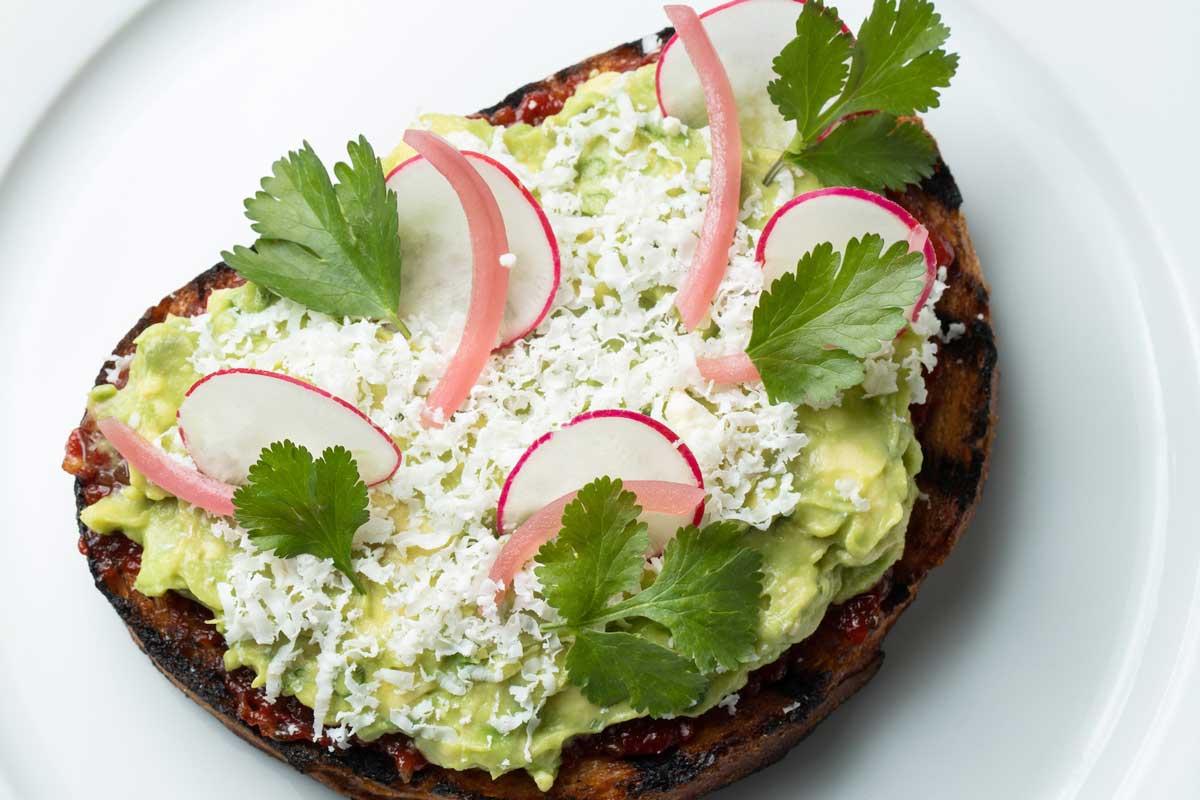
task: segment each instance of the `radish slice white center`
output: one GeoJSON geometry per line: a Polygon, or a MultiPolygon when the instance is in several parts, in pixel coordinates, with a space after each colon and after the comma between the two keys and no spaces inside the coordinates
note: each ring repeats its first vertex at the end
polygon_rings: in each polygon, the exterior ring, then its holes
{"type": "Polygon", "coordinates": [[[709,119],[712,160],[709,195],[700,233],[700,239],[690,269],[678,292],[676,304],[685,327],[693,331],[705,318],[726,269],[737,223],[742,165],[742,144],[734,95],[724,66],[695,11],[687,6],[671,5],[664,7],[699,75],[709,119]]]}
{"type": "Polygon", "coordinates": [[[839,252],[844,252],[848,240],[874,233],[882,237],[885,249],[898,242],[908,242],[911,249],[923,252],[926,263],[926,284],[912,311],[913,320],[928,298],[937,270],[935,250],[924,227],[901,206],[882,196],[865,190],[845,187],[835,187],[802,194],[779,209],[765,226],[758,245],[757,259],[763,267],[764,288],[769,289],[772,283],[784,274],[795,270],[800,259],[820,243],[829,242],[839,252]]]}
{"type": "MultiPolygon", "coordinates": [[[[467,219],[455,191],[426,158],[417,155],[396,167],[388,177],[388,187],[397,193],[400,237],[403,260],[403,287],[399,309],[401,317],[432,316],[446,323],[445,339],[453,344],[460,340],[469,305],[472,282],[472,250],[467,219]]],[[[509,292],[498,339],[501,347],[520,339],[536,328],[549,311],[560,280],[561,267],[557,240],[539,203],[510,170],[488,156],[472,152],[462,152],[475,170],[484,178],[500,209],[511,252],[501,257],[501,264],[510,270],[509,292]]]]}
{"type": "Polygon", "coordinates": [[[235,487],[213,479],[176,461],[163,451],[156,447],[123,422],[114,418],[108,418],[97,422],[99,430],[131,467],[142,473],[148,481],[184,501],[217,515],[230,516],[234,515],[233,497],[235,487]]]}
{"type": "MultiPolygon", "coordinates": [[[[559,533],[564,510],[577,495],[578,491],[572,491],[558,498],[537,511],[506,539],[505,544],[489,572],[489,578],[506,587],[517,572],[534,557],[541,546],[559,533]]],[[[704,498],[704,490],[694,484],[676,483],[661,481],[622,481],[623,489],[636,494],[638,504],[643,510],[643,519],[648,513],[673,518],[687,518],[704,498]]],[[[504,592],[503,587],[497,597],[497,603],[504,592]]]]}
{"type": "MultiPolygon", "coordinates": [[[[698,464],[688,447],[665,425],[638,413],[622,410],[603,410],[581,415],[561,429],[541,437],[527,450],[510,473],[502,490],[497,513],[497,525],[501,533],[509,533],[549,503],[603,476],[631,480],[663,481],[686,484],[702,489],[704,485],[698,464]]],[[[699,502],[684,516],[648,512],[642,516],[650,528],[652,552],[659,552],[682,524],[699,523],[703,512],[703,502],[699,502]]]]}
{"type": "Polygon", "coordinates": [[[461,341],[444,375],[428,396],[421,422],[430,427],[440,427],[464,402],[483,369],[492,350],[497,342],[507,300],[510,271],[499,260],[510,251],[501,213],[495,197],[485,181],[466,158],[443,138],[429,131],[408,130],[403,140],[425,158],[448,182],[459,199],[466,217],[472,249],[472,269],[470,302],[461,341]]]}
{"type": "Polygon", "coordinates": [[[242,484],[264,448],[277,441],[289,440],[308,449],[316,457],[330,446],[341,445],[353,454],[364,482],[369,485],[388,479],[400,465],[401,453],[392,439],[350,403],[310,384],[280,373],[243,369],[233,369],[210,374],[196,382],[187,393],[178,413],[178,423],[188,451],[202,472],[225,483],[242,484]]]}

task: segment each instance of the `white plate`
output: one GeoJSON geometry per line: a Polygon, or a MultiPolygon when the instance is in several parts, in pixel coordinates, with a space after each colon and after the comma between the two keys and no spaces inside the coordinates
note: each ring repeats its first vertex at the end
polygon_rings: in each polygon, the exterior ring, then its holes
{"type": "MultiPolygon", "coordinates": [[[[1200,616],[1196,598],[1200,543],[1191,509],[1200,477],[1196,411],[1200,406],[1195,330],[1159,218],[1110,153],[1057,77],[1068,66],[1045,67],[1003,30],[1020,30],[1020,18],[994,22],[967,4],[942,2],[964,67],[932,125],[964,192],[976,243],[992,286],[1002,359],[1001,430],[980,516],[948,564],[936,572],[891,639],[883,673],[781,765],[738,785],[728,796],[994,798],[1200,795],[1200,779],[1186,756],[1200,735],[1194,684],[1200,616]]],[[[274,158],[306,137],[329,158],[360,130],[386,150],[418,109],[469,110],[491,102],[522,82],[664,24],[655,5],[636,0],[582,5],[526,0],[481,4],[466,15],[459,4],[185,3],[153,7],[130,22],[73,80],[66,77],[77,49],[53,70],[5,77],[17,89],[29,139],[0,185],[0,318],[5,324],[2,488],[5,512],[0,737],[0,785],[17,797],[114,797],[329,796],[322,788],[243,744],[156,674],[91,583],[75,544],[69,479],[57,470],[62,444],[78,417],[95,368],[144,307],[215,261],[220,248],[249,239],[239,203],[274,158]],[[60,88],[59,99],[34,128],[33,114],[60,88]]],[[[1061,61],[1099,59],[1103,52],[1076,40],[1061,61]]],[[[95,25],[94,47],[111,24],[112,12],[95,25]]],[[[73,10],[71,31],[92,12],[73,10]]],[[[863,1],[842,10],[860,20],[863,1]]],[[[28,29],[12,26],[0,46],[28,29]]]]}

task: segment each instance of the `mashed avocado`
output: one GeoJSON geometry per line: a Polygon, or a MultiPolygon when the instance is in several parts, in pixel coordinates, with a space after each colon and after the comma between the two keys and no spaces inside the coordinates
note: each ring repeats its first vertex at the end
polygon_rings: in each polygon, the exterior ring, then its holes
{"type": "MultiPolygon", "coordinates": [[[[463,594],[456,610],[425,610],[458,619],[462,642],[447,637],[398,657],[394,644],[404,645],[402,621],[421,614],[397,600],[398,575],[436,581],[454,573],[439,555],[447,546],[421,517],[422,496],[411,501],[381,488],[372,491],[372,520],[358,545],[372,554],[366,596],[335,589],[312,595],[305,588],[320,583],[322,565],[308,556],[283,562],[257,552],[229,525],[172,498],[133,472],[129,487],[85,509],[82,520],[97,533],[122,532],[145,547],[136,588],[151,597],[174,589],[213,610],[216,624],[230,639],[226,668],[250,667],[269,692],[295,696],[344,741],[351,732],[366,740],[399,730],[410,735],[430,762],[453,768],[483,767],[494,775],[525,768],[544,789],[553,782],[566,740],[638,715],[625,705],[598,709],[555,676],[564,652],[525,626],[503,645],[472,637],[475,597],[463,594]],[[535,702],[536,716],[524,713],[535,702]]],[[[749,673],[813,632],[829,605],[846,599],[871,586],[902,553],[921,457],[908,412],[911,391],[902,383],[896,391],[873,398],[856,388],[831,408],[786,410],[808,441],[783,463],[771,452],[745,462],[746,507],[764,507],[786,489],[794,500],[789,513],[747,527],[747,539],[764,557],[766,580],[756,659],[739,670],[717,675],[698,715],[741,687],[749,673]]],[[[521,124],[495,131],[483,120],[434,115],[425,119],[435,131],[492,143],[530,172],[558,169],[563,159],[563,129],[611,117],[634,121],[627,130],[593,138],[570,156],[574,164],[554,191],[541,187],[541,199],[585,219],[604,212],[625,169],[663,175],[700,169],[709,155],[704,132],[666,125],[655,112],[652,67],[626,76],[600,75],[582,86],[561,112],[537,127],[521,124]]],[[[125,388],[100,385],[90,394],[89,409],[98,418],[117,416],[173,454],[186,455],[174,418],[187,387],[211,368],[211,352],[236,352],[261,367],[304,373],[279,342],[320,332],[314,317],[248,284],[212,294],[206,315],[195,319],[170,318],[140,334],[125,388]]],[[[775,207],[811,185],[798,178],[763,189],[759,181],[777,153],[747,149],[743,189],[746,227],[759,230],[775,207]]],[[[355,397],[375,414],[403,417],[405,408],[387,380],[369,365],[353,365],[332,391],[355,397]]],[[[686,440],[703,436],[716,411],[711,399],[682,394],[676,403],[652,397],[641,406],[666,418],[686,440]]],[[[568,318],[618,290],[598,278],[603,268],[593,259],[583,264],[597,279],[567,276],[575,305],[560,312],[568,318]]],[[[395,432],[406,453],[405,469],[428,471],[447,492],[463,480],[461,468],[443,469],[395,432]]],[[[358,346],[411,346],[414,360],[426,352],[376,327],[353,328],[358,346]]],[[[485,519],[468,524],[471,546],[450,559],[460,568],[475,552],[489,553],[485,519]]],[[[910,332],[895,346],[897,364],[921,345],[910,332]]],[[[671,289],[660,285],[644,301],[651,306],[671,289]]],[[[409,155],[402,146],[385,161],[386,169],[409,155]]],[[[517,420],[526,410],[503,408],[490,421],[509,413],[517,420]]],[[[313,344],[313,359],[335,359],[313,344]]],[[[498,486],[504,470],[495,469],[488,479],[498,486]]],[[[488,422],[485,414],[475,430],[482,436],[488,422]]],[[[425,391],[419,379],[406,392],[425,391]]]]}

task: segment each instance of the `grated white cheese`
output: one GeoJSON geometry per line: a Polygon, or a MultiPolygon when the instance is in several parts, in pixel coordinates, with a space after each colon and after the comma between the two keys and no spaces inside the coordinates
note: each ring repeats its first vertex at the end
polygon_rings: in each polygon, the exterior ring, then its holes
{"type": "Polygon", "coordinates": [[[965,335],[966,327],[964,323],[959,322],[955,322],[949,324],[943,333],[939,333],[938,338],[944,343],[950,343],[965,335]]]}
{"type": "Polygon", "coordinates": [[[871,507],[870,501],[863,497],[861,493],[862,488],[860,483],[856,480],[847,478],[842,478],[835,481],[834,488],[843,499],[850,503],[856,511],[861,512],[869,511],[871,507]]]}
{"type": "Polygon", "coordinates": [[[865,376],[863,384],[865,396],[870,397],[881,396],[898,392],[898,382],[899,366],[894,359],[895,351],[894,342],[889,341],[882,344],[880,350],[869,357],[864,361],[865,376]]]}
{"type": "Polygon", "coordinates": [[[112,362],[112,366],[105,368],[104,373],[106,382],[110,384],[115,384],[119,381],[121,374],[128,370],[130,364],[133,358],[132,354],[121,356],[114,354],[109,358],[112,362]]]}

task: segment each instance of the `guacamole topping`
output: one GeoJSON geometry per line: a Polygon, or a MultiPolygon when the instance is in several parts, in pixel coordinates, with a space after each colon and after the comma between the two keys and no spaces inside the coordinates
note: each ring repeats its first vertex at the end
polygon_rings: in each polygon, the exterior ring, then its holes
{"type": "MultiPolygon", "coordinates": [[[[124,388],[97,386],[88,401],[95,418],[117,417],[176,457],[189,461],[174,418],[188,386],[205,374],[231,366],[270,369],[307,380],[356,404],[404,449],[404,463],[391,479],[371,489],[370,520],[355,536],[355,568],[370,590],[360,595],[330,562],[309,556],[282,559],[251,544],[244,530],[173,498],[132,470],[130,486],[86,508],[82,520],[97,533],[122,532],[144,547],[136,589],[150,596],[176,591],[205,605],[228,642],[226,668],[249,667],[269,696],[292,695],[315,712],[316,731],[338,746],[395,732],[407,733],[427,760],[454,769],[526,770],[543,790],[552,785],[567,740],[639,715],[625,704],[597,708],[564,679],[564,648],[530,566],[516,577],[511,610],[486,604],[495,588],[485,576],[501,545],[493,529],[496,503],[505,475],[532,439],[590,409],[627,408],[664,420],[685,440],[701,464],[709,494],[706,519],[739,521],[764,559],[764,602],[753,660],[716,676],[696,715],[740,690],[750,673],[814,631],[828,607],[871,587],[901,554],[922,458],[907,408],[925,399],[922,372],[936,364],[934,297],[911,328],[867,362],[867,380],[825,409],[770,402],[761,386],[718,387],[704,383],[694,365],[697,355],[721,355],[746,343],[762,277],[753,255],[759,233],[772,211],[816,183],[788,170],[768,188],[761,179],[780,153],[748,147],[744,153],[742,209],[731,262],[706,326],[686,334],[672,309],[673,291],[687,268],[704,207],[710,163],[707,132],[662,117],[655,104],[653,66],[626,74],[600,74],[582,85],[561,111],[541,124],[494,128],[482,120],[432,114],[422,121],[463,149],[483,151],[510,167],[544,205],[563,251],[563,280],[551,314],[534,334],[495,355],[463,408],[439,431],[420,426],[421,409],[455,345],[437,308],[408,320],[410,338],[369,320],[335,320],[250,285],[214,292],[203,315],[168,319],[140,334],[124,388]]],[[[385,160],[385,170],[412,154],[402,145],[385,160]]]]}

